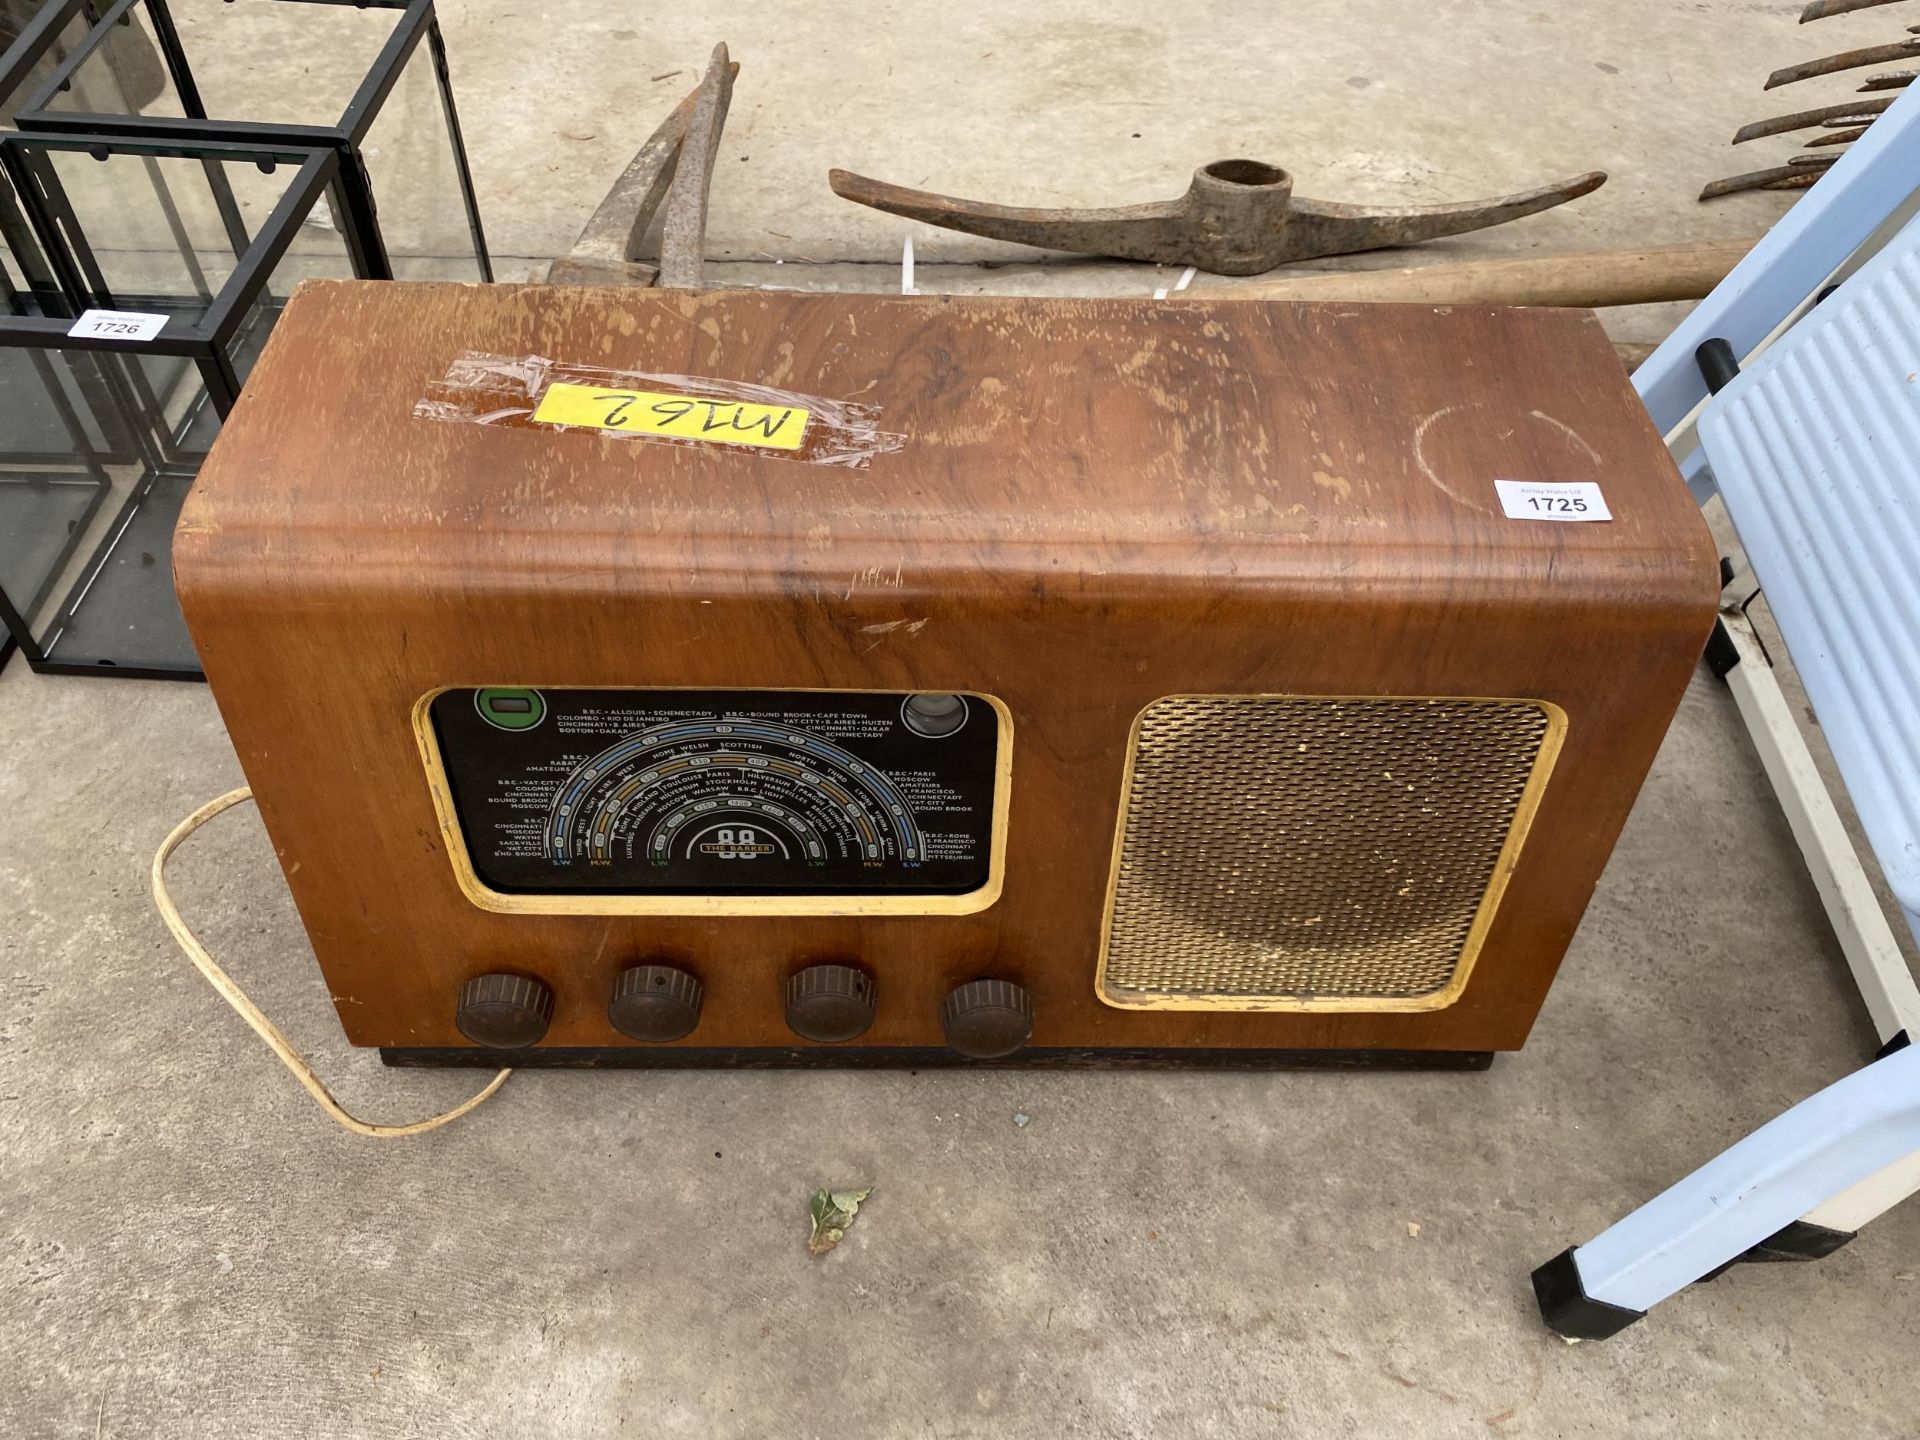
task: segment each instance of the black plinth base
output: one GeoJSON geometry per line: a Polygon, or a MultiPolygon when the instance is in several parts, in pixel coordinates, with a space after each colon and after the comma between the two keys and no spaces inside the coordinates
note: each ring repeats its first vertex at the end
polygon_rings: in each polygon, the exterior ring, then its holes
{"type": "Polygon", "coordinates": [[[442,1068],[703,1069],[841,1068],[848,1069],[912,1068],[1298,1070],[1480,1071],[1490,1067],[1492,1052],[1333,1050],[1153,1047],[1141,1048],[1031,1047],[998,1059],[969,1059],[943,1047],[833,1045],[812,1047],[545,1047],[514,1051],[466,1047],[382,1047],[381,1058],[388,1066],[442,1068]]]}

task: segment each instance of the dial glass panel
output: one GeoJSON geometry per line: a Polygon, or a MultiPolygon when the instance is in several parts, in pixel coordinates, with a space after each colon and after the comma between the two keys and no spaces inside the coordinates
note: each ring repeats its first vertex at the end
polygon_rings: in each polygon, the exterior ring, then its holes
{"type": "Polygon", "coordinates": [[[520,894],[707,895],[966,894],[988,882],[1002,725],[998,709],[981,695],[872,692],[601,690],[494,687],[449,689],[434,697],[427,712],[474,875],[495,891],[520,894]]]}

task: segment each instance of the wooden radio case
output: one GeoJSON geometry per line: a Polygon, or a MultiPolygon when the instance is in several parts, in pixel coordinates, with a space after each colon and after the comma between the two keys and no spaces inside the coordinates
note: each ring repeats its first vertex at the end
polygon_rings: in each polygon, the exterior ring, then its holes
{"type": "Polygon", "coordinates": [[[1593,316],[1585,312],[1236,302],[984,299],[311,282],[298,289],[184,508],[174,549],[178,588],[198,650],[349,1037],[400,1064],[1474,1063],[1523,1043],[1700,653],[1718,597],[1710,536],[1593,316]]]}

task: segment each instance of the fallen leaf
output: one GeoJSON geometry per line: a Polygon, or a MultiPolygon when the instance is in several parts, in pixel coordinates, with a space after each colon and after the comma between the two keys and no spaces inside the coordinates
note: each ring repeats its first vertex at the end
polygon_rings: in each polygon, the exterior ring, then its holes
{"type": "Polygon", "coordinates": [[[853,1223],[861,1204],[872,1194],[872,1187],[836,1192],[821,1186],[812,1196],[809,1205],[811,1228],[808,1246],[810,1255],[817,1257],[826,1253],[842,1240],[846,1229],[853,1223]]]}

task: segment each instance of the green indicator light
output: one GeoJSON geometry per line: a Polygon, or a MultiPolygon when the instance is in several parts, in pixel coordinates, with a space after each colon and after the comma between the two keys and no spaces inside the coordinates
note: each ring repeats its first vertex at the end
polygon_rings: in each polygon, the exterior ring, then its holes
{"type": "Polygon", "coordinates": [[[486,722],[497,728],[510,731],[529,730],[539,725],[546,716],[545,700],[537,690],[524,688],[486,688],[476,691],[475,702],[477,711],[486,722]]]}

